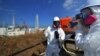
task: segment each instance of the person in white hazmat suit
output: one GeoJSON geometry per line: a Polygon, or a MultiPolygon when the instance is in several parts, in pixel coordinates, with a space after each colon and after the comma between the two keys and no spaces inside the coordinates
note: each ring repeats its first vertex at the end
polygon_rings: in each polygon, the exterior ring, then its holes
{"type": "Polygon", "coordinates": [[[62,29],[61,27],[60,29],[60,21],[59,17],[54,17],[53,25],[48,27],[45,31],[45,37],[47,37],[47,43],[46,56],[59,56],[60,48],[61,48],[61,44],[64,40],[65,38],[65,34],[63,30],[62,29]]]}
{"type": "Polygon", "coordinates": [[[75,35],[76,44],[79,48],[83,49],[84,53],[84,56],[100,56],[100,1],[98,0],[88,0],[88,6],[87,7],[82,9],[81,12],[80,19],[81,17],[80,25],[80,29],[76,31],[76,37],[75,35]],[[84,27],[88,28],[84,30],[83,27],[84,27]]]}

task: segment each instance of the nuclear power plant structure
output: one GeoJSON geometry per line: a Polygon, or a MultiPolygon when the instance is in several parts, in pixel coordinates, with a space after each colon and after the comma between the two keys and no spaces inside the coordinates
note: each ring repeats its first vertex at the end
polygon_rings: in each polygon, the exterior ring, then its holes
{"type": "Polygon", "coordinates": [[[25,35],[27,33],[32,33],[36,31],[34,30],[43,30],[45,28],[39,28],[39,16],[40,15],[36,14],[35,19],[35,27],[34,28],[30,27],[25,28],[27,27],[25,26],[20,26],[20,24],[18,28],[16,25],[16,20],[14,15],[13,14],[12,20],[12,24],[6,27],[2,27],[4,28],[0,27],[0,35],[12,36],[25,35]]]}
{"type": "Polygon", "coordinates": [[[39,18],[38,14],[36,14],[36,18],[35,25],[35,29],[39,29],[39,18]]]}

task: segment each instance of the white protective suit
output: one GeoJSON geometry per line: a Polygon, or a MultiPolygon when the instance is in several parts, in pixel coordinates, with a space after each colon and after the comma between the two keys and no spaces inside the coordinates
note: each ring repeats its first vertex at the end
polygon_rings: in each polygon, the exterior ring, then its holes
{"type": "MultiPolygon", "coordinates": [[[[78,31],[76,31],[76,37],[75,36],[76,44],[78,47],[84,50],[84,56],[100,56],[100,12],[95,10],[95,14],[94,15],[96,15],[97,20],[90,26],[89,32],[87,34],[84,34],[84,32],[82,31],[82,29],[80,29],[78,31]],[[97,12],[99,12],[98,14],[97,12]]],[[[83,26],[80,25],[81,27],[80,28],[83,26]]],[[[98,9],[97,9],[98,10],[98,9]]]]}
{"type": "Polygon", "coordinates": [[[45,33],[45,37],[47,37],[47,45],[46,56],[59,56],[60,49],[58,45],[60,44],[56,41],[58,41],[55,37],[54,34],[55,31],[58,31],[59,35],[59,41],[62,41],[65,39],[65,35],[64,31],[60,28],[56,29],[53,29],[53,28],[49,26],[46,30],[45,33]]]}

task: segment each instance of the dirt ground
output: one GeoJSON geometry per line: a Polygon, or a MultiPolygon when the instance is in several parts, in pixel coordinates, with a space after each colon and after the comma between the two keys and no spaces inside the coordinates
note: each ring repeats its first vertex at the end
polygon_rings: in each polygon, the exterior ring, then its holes
{"type": "MultiPolygon", "coordinates": [[[[43,42],[45,39],[43,33],[44,32],[38,32],[34,34],[27,34],[24,36],[20,36],[14,37],[16,36],[12,37],[0,36],[0,56],[39,56],[39,54],[42,54],[40,53],[45,52],[46,48],[46,42],[47,41],[43,42]]],[[[70,55],[66,53],[63,49],[61,49],[60,56],[72,56],[74,55],[70,55]]],[[[83,56],[83,52],[75,52],[76,54],[76,56],[83,56]]],[[[75,46],[68,44],[66,45],[69,47],[75,48],[73,47],[75,46]]]]}
{"type": "Polygon", "coordinates": [[[36,56],[37,56],[41,53],[44,52],[46,47],[45,47],[44,43],[41,42],[45,39],[44,38],[43,32],[35,32],[37,33],[27,34],[23,36],[16,36],[10,37],[4,36],[0,36],[0,56],[17,56],[15,55],[20,56],[33,56],[31,55],[36,56]],[[38,43],[40,44],[37,44],[38,43]]]}

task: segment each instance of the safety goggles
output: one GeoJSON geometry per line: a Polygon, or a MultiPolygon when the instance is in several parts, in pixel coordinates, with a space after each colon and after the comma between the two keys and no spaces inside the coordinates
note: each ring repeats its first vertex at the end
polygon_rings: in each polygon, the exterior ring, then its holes
{"type": "Polygon", "coordinates": [[[59,27],[60,23],[60,21],[53,21],[53,25],[56,25],[54,26],[59,27]]]}
{"type": "Polygon", "coordinates": [[[84,8],[80,10],[80,15],[77,16],[81,18],[79,19],[84,19],[88,16],[92,14],[99,14],[100,16],[100,5],[94,5],[96,6],[92,6],[84,8]]]}
{"type": "Polygon", "coordinates": [[[93,14],[90,8],[85,8],[81,10],[79,14],[76,15],[76,19],[82,19],[82,20],[86,19],[89,15],[93,14]]]}
{"type": "Polygon", "coordinates": [[[90,7],[86,7],[88,8],[84,8],[79,12],[81,12],[83,19],[82,17],[83,20],[87,18],[88,16],[93,14],[93,13],[90,7]]]}

